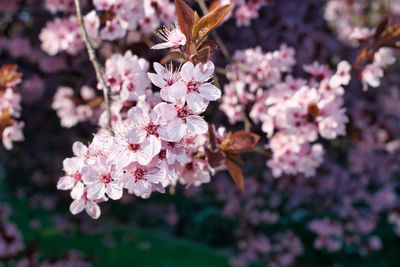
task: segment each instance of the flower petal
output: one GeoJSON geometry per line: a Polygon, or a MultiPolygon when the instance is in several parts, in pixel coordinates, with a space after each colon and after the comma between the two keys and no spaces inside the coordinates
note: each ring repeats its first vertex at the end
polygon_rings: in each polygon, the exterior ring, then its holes
{"type": "Polygon", "coordinates": [[[167,82],[161,77],[158,75],[154,73],[148,73],[148,77],[152,83],[156,86],[160,88],[165,88],[163,87],[167,86],[167,82]]]}
{"type": "Polygon", "coordinates": [[[71,189],[74,185],[75,179],[71,176],[64,176],[60,178],[57,183],[57,189],[62,190],[66,190],[71,189]]]}
{"type": "Polygon", "coordinates": [[[208,103],[204,101],[203,97],[198,93],[194,92],[190,92],[192,93],[187,94],[187,104],[190,109],[194,112],[198,114],[204,112],[207,107],[208,103]]]}
{"type": "Polygon", "coordinates": [[[221,91],[217,87],[210,83],[205,83],[200,86],[199,89],[198,89],[201,95],[201,96],[210,101],[214,101],[220,98],[221,96],[221,91]]]}
{"type": "Polygon", "coordinates": [[[89,185],[87,188],[87,198],[91,200],[96,200],[104,197],[105,191],[105,185],[102,183],[94,183],[96,184],[89,185]]]}
{"type": "Polygon", "coordinates": [[[121,186],[114,182],[107,185],[106,190],[107,195],[111,198],[111,199],[116,200],[120,199],[122,197],[123,191],[121,186]]]}
{"type": "Polygon", "coordinates": [[[202,134],[206,133],[208,129],[208,125],[206,121],[202,118],[199,116],[192,115],[187,117],[187,125],[190,132],[197,134],[202,134]]]}
{"type": "Polygon", "coordinates": [[[73,199],[78,199],[82,198],[82,197],[84,193],[84,186],[82,182],[78,182],[73,188],[70,194],[73,199]]]}
{"type": "Polygon", "coordinates": [[[181,70],[180,75],[183,81],[188,82],[190,82],[194,77],[194,66],[192,62],[188,61],[182,66],[181,70]]]}
{"type": "Polygon", "coordinates": [[[70,205],[70,212],[74,215],[80,213],[85,207],[85,199],[75,199],[70,205]]]}
{"type": "Polygon", "coordinates": [[[126,137],[128,143],[133,144],[139,144],[143,143],[146,137],[147,133],[143,128],[136,127],[138,128],[134,128],[129,131],[128,132],[125,136],[125,139],[126,137]]]}
{"type": "Polygon", "coordinates": [[[212,61],[208,61],[206,64],[202,64],[202,63],[196,65],[194,72],[194,78],[196,82],[204,82],[209,80],[214,72],[215,68],[214,64],[212,61]]]}
{"type": "Polygon", "coordinates": [[[96,219],[100,217],[101,213],[101,212],[100,208],[96,202],[92,201],[86,201],[85,209],[87,213],[91,218],[96,219]]]}

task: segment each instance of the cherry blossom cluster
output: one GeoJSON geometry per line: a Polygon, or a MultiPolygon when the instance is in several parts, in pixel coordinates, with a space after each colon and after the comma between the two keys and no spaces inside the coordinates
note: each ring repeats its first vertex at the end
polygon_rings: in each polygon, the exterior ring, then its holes
{"type": "Polygon", "coordinates": [[[46,9],[47,9],[52,13],[54,14],[58,12],[67,12],[71,13],[75,12],[75,7],[74,0],[46,0],[45,3],[46,9]]]}
{"type": "Polygon", "coordinates": [[[73,88],[62,86],[57,88],[52,105],[52,108],[56,110],[57,114],[60,118],[61,125],[64,127],[69,128],[74,126],[80,122],[90,121],[94,124],[96,124],[99,117],[104,108],[100,107],[103,100],[101,97],[97,97],[95,90],[87,86],[82,86],[80,90],[80,97],[75,96],[73,88]]]}
{"type": "MultiPolygon", "coordinates": [[[[210,61],[204,64],[200,63],[196,65],[189,61],[177,68],[171,66],[165,67],[158,63],[153,64],[155,73],[148,73],[148,62],[133,55],[129,50],[124,55],[116,54],[107,59],[104,76],[112,94],[111,112],[112,134],[106,130],[107,114],[105,110],[98,121],[104,128],[99,131],[87,147],[78,141],[73,145],[74,157],[65,159],[63,163],[66,175],[60,178],[57,187],[62,190],[71,190],[71,196],[74,200],[69,208],[73,215],[84,210],[93,218],[97,218],[101,215],[98,203],[110,199],[117,200],[122,197],[124,188],[128,193],[147,199],[153,191],[164,192],[166,187],[179,182],[188,186],[210,182],[210,174],[213,170],[205,159],[204,149],[208,141],[207,134],[209,127],[206,121],[200,116],[206,109],[210,101],[215,101],[221,97],[221,91],[210,82],[215,69],[214,64],[210,61]],[[150,89],[150,81],[160,89],[160,93],[153,93],[150,89]]],[[[63,87],[52,106],[56,108],[61,107],[63,112],[69,112],[70,101],[64,100],[70,98],[71,90],[63,87]]]]}
{"type": "Polygon", "coordinates": [[[397,61],[394,55],[394,50],[390,48],[382,47],[378,51],[374,53],[372,63],[365,65],[363,69],[361,74],[361,78],[363,85],[365,91],[369,86],[374,87],[379,87],[381,83],[380,79],[381,80],[384,74],[384,69],[393,64],[397,61]]]}
{"type": "Polygon", "coordinates": [[[15,120],[20,118],[22,109],[21,104],[21,95],[18,86],[22,81],[22,74],[16,72],[17,68],[17,65],[3,65],[0,69],[0,128],[3,145],[7,150],[11,150],[13,147],[13,142],[20,141],[24,141],[24,136],[22,130],[24,126],[24,122],[15,120]]]}
{"type": "MultiPolygon", "coordinates": [[[[362,44],[370,38],[373,37],[376,31],[376,27],[368,27],[366,23],[378,26],[379,22],[376,18],[386,17],[386,14],[380,14],[381,10],[387,9],[395,16],[399,16],[400,14],[397,1],[390,1],[386,3],[382,1],[367,1],[363,2],[355,1],[351,2],[344,0],[329,0],[325,10],[325,19],[333,26],[340,38],[345,42],[355,46],[362,44]],[[376,6],[371,11],[367,13],[363,11],[372,5],[376,6]],[[384,6],[388,3],[388,6],[384,6]]],[[[362,67],[360,77],[363,84],[363,89],[366,90],[368,86],[375,87],[380,87],[380,81],[384,74],[384,69],[395,63],[394,51],[392,48],[384,47],[378,50],[373,54],[371,62],[362,67]]]]}
{"type": "Polygon", "coordinates": [[[42,50],[49,54],[53,56],[60,52],[66,51],[69,55],[76,55],[84,48],[84,44],[82,40],[81,32],[78,24],[76,16],[72,15],[72,16],[65,18],[55,18],[54,20],[46,22],[46,26],[40,31],[39,38],[41,41],[41,46],[42,50]]]}
{"type": "MultiPolygon", "coordinates": [[[[355,237],[345,236],[352,232],[357,231],[361,234],[370,233],[376,226],[376,221],[373,219],[367,221],[365,220],[359,220],[354,223],[349,223],[345,224],[339,221],[337,221],[327,218],[320,219],[316,219],[308,223],[308,228],[319,236],[314,240],[314,247],[319,250],[325,250],[331,252],[335,252],[339,250],[344,246],[350,246],[354,242],[358,242],[355,240],[350,240],[355,237]]],[[[374,235],[372,235],[367,237],[367,239],[364,244],[360,248],[360,254],[367,254],[368,252],[377,250],[381,249],[382,245],[380,238],[374,235]]]]}
{"type": "Polygon", "coordinates": [[[87,14],[84,18],[85,25],[88,31],[89,36],[94,39],[113,40],[119,39],[125,37],[129,31],[132,40],[139,41],[141,35],[150,35],[159,27],[161,23],[168,25],[172,23],[175,15],[175,7],[169,0],[147,0],[141,1],[119,0],[114,1],[106,0],[94,0],[93,3],[95,9],[87,14]]]}
{"type": "Polygon", "coordinates": [[[295,62],[293,49],[283,46],[278,51],[263,53],[260,48],[237,51],[233,58],[240,63],[230,66],[231,70],[227,75],[231,82],[225,86],[226,94],[222,97],[223,102],[220,108],[226,113],[231,123],[242,120],[247,112],[254,123],[261,123],[263,132],[270,138],[268,147],[272,152],[272,158],[266,163],[272,170],[275,177],[284,174],[294,174],[301,173],[307,176],[315,175],[315,170],[322,162],[324,151],[322,145],[316,142],[319,136],[326,139],[332,139],[345,134],[345,125],[348,121],[343,104],[344,85],[349,84],[351,66],[345,61],[340,62],[335,73],[331,72],[328,67],[315,62],[304,66],[304,71],[311,77],[307,80],[293,77],[290,72],[295,62]]]}

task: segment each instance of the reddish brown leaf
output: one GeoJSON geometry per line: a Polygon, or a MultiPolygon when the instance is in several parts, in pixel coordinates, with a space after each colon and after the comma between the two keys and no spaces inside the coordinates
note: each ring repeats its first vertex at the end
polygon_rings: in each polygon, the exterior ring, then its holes
{"type": "Polygon", "coordinates": [[[0,127],[4,129],[4,128],[13,124],[14,122],[8,109],[3,109],[0,116],[0,127]]]}
{"type": "Polygon", "coordinates": [[[213,151],[207,148],[205,148],[205,153],[207,157],[207,161],[209,162],[210,166],[214,168],[222,165],[225,161],[225,156],[223,152],[219,150],[215,151],[213,151]]]}
{"type": "Polygon", "coordinates": [[[172,52],[170,52],[163,57],[160,62],[162,64],[164,64],[170,61],[175,60],[184,59],[184,57],[180,52],[174,51],[172,52]]]}
{"type": "Polygon", "coordinates": [[[378,40],[380,36],[384,31],[387,27],[389,25],[390,21],[389,17],[385,17],[379,24],[376,29],[375,31],[374,38],[376,40],[378,40]]]}
{"type": "Polygon", "coordinates": [[[201,49],[208,46],[209,48],[210,46],[210,52],[214,52],[214,51],[218,50],[218,45],[214,42],[216,41],[210,40],[206,40],[202,42],[198,49],[200,50],[201,49]]]}
{"type": "Polygon", "coordinates": [[[239,166],[234,162],[228,159],[226,159],[225,164],[229,173],[231,176],[236,185],[243,191],[244,189],[244,178],[241,170],[239,166]]]}
{"type": "Polygon", "coordinates": [[[192,39],[192,32],[194,24],[195,18],[195,12],[190,7],[190,6],[186,4],[183,0],[175,0],[175,3],[176,11],[178,19],[179,27],[183,34],[186,36],[187,42],[186,44],[190,43],[192,39]]]}
{"type": "Polygon", "coordinates": [[[230,136],[228,135],[227,138],[229,136],[229,140],[227,144],[224,144],[224,148],[220,147],[224,150],[223,151],[236,154],[237,153],[249,152],[250,151],[256,146],[260,138],[260,136],[256,134],[246,131],[242,130],[234,133],[230,136]]]}
{"type": "Polygon", "coordinates": [[[209,124],[208,127],[208,131],[210,144],[213,151],[216,147],[216,139],[215,135],[214,130],[211,124],[209,124]]]}
{"type": "Polygon", "coordinates": [[[22,73],[17,72],[17,65],[3,65],[0,69],[0,87],[11,87],[15,86],[15,84],[19,82],[20,78],[22,77],[22,73]]]}
{"type": "Polygon", "coordinates": [[[216,1],[213,1],[209,7],[208,13],[209,12],[210,12],[216,9],[220,6],[220,1],[218,0],[214,0],[216,1]]]}
{"type": "Polygon", "coordinates": [[[224,157],[236,163],[237,165],[244,166],[245,164],[244,162],[238,155],[230,153],[224,153],[227,155],[224,157]]]}
{"type": "Polygon", "coordinates": [[[200,19],[199,22],[194,25],[192,33],[193,42],[197,45],[199,45],[204,38],[206,38],[210,32],[218,26],[227,14],[232,8],[234,4],[228,4],[230,5],[225,5],[213,10],[200,19]]]}
{"type": "Polygon", "coordinates": [[[193,58],[193,57],[197,56],[197,47],[194,43],[190,43],[187,47],[186,49],[189,56],[189,59],[193,58]]]}
{"type": "Polygon", "coordinates": [[[232,132],[229,132],[225,138],[222,142],[220,148],[221,146],[221,150],[226,150],[229,145],[229,144],[231,140],[232,132]]]}
{"type": "Polygon", "coordinates": [[[209,46],[205,46],[207,47],[203,47],[203,48],[198,50],[197,55],[198,58],[200,62],[204,64],[208,62],[210,55],[211,51],[209,46]]]}
{"type": "Polygon", "coordinates": [[[96,97],[88,102],[87,104],[90,108],[94,108],[98,106],[102,103],[103,103],[103,98],[99,96],[96,97]]]}

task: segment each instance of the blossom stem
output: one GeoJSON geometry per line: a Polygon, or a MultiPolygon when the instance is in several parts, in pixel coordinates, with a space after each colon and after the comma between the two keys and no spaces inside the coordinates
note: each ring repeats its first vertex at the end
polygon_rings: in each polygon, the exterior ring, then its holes
{"type": "Polygon", "coordinates": [[[101,67],[99,62],[96,56],[95,50],[89,39],[83,20],[81,11],[80,0],[75,0],[75,5],[77,18],[79,26],[80,26],[84,42],[89,56],[90,61],[91,61],[95,71],[97,79],[97,81],[101,84],[103,93],[104,100],[106,107],[109,131],[113,134],[111,122],[111,115],[109,93],[110,91],[104,80],[103,76],[101,72],[101,67]]]}
{"type": "Polygon", "coordinates": [[[251,126],[252,126],[250,121],[246,114],[247,113],[243,110],[241,111],[244,122],[244,128],[246,131],[250,131],[251,130],[251,126]]]}

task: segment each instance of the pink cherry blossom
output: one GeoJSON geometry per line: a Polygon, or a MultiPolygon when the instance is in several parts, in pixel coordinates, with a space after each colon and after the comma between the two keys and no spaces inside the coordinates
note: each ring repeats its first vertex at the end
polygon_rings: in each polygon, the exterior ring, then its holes
{"type": "Polygon", "coordinates": [[[106,193],[108,197],[114,200],[120,199],[122,196],[122,188],[121,184],[118,180],[119,176],[119,171],[113,166],[107,165],[105,157],[100,157],[97,162],[93,165],[88,165],[82,168],[82,179],[85,185],[87,185],[87,198],[91,200],[96,200],[104,198],[106,193]]]}
{"type": "Polygon", "coordinates": [[[13,142],[20,141],[24,141],[24,136],[22,130],[24,126],[24,122],[15,122],[10,126],[6,127],[3,131],[2,136],[2,141],[4,146],[7,150],[11,150],[13,147],[13,142]]]}
{"type": "Polygon", "coordinates": [[[339,61],[337,68],[337,72],[331,77],[329,82],[329,86],[333,88],[336,88],[342,85],[348,85],[351,78],[350,72],[351,68],[350,64],[346,61],[341,61],[340,63],[339,61]]]}
{"type": "Polygon", "coordinates": [[[162,119],[161,114],[159,110],[159,106],[157,106],[149,113],[139,107],[135,107],[129,110],[128,115],[128,119],[133,123],[134,127],[133,129],[129,130],[125,136],[129,143],[140,144],[143,150],[147,153],[150,158],[152,158],[157,155],[160,151],[161,147],[161,140],[169,140],[167,129],[167,121],[162,119]]]}
{"type": "Polygon", "coordinates": [[[210,170],[208,169],[208,165],[204,160],[198,159],[194,159],[190,162],[180,166],[178,170],[179,174],[179,180],[182,184],[186,184],[187,187],[192,186],[190,185],[199,186],[204,183],[209,183],[211,179],[210,170]]]}
{"type": "Polygon", "coordinates": [[[120,175],[120,180],[124,188],[128,189],[128,192],[137,196],[144,198],[148,198],[156,185],[157,185],[161,182],[165,175],[164,170],[163,170],[157,166],[143,166],[136,163],[132,163],[125,168],[124,169],[124,174],[120,175]]]}
{"type": "Polygon", "coordinates": [[[180,70],[174,71],[172,63],[168,69],[164,67],[159,63],[155,62],[153,66],[156,73],[148,73],[149,78],[153,84],[161,89],[160,92],[161,97],[164,101],[176,103],[175,102],[185,96],[187,90],[184,83],[180,78],[180,70]]]}
{"type": "Polygon", "coordinates": [[[75,16],[70,16],[69,18],[61,19],[57,18],[53,21],[49,21],[46,25],[42,30],[39,37],[42,43],[41,48],[50,55],[54,55],[62,51],[68,51],[66,52],[74,56],[84,48],[84,44],[81,37],[81,32],[79,27],[75,16]]]}
{"type": "Polygon", "coordinates": [[[158,44],[151,47],[151,49],[162,49],[169,48],[176,49],[186,44],[186,38],[184,34],[179,30],[179,27],[176,23],[173,27],[169,28],[165,27],[161,30],[160,30],[156,33],[158,37],[164,41],[163,43],[158,44]]]}
{"type": "Polygon", "coordinates": [[[190,109],[187,105],[180,103],[176,104],[176,105],[164,103],[161,103],[158,105],[158,109],[163,119],[170,122],[165,126],[165,131],[169,137],[165,141],[178,142],[186,135],[188,131],[193,134],[203,134],[207,132],[208,126],[204,119],[190,110],[190,109]]]}
{"type": "Polygon", "coordinates": [[[72,158],[66,158],[63,162],[63,168],[66,174],[65,176],[61,177],[57,183],[57,189],[62,190],[71,190],[71,197],[75,199],[80,198],[84,191],[84,185],[82,182],[82,168],[84,165],[84,159],[80,157],[74,157],[72,158]]]}
{"type": "Polygon", "coordinates": [[[198,64],[195,67],[192,62],[188,61],[182,66],[180,74],[181,78],[184,82],[184,89],[186,89],[186,101],[189,107],[193,112],[197,113],[201,113],[205,110],[207,106],[209,101],[215,101],[221,97],[221,91],[212,84],[208,82],[210,80],[215,68],[214,64],[210,61],[203,65],[202,63],[198,64]]]}
{"type": "Polygon", "coordinates": [[[96,201],[90,200],[87,196],[87,191],[85,190],[83,194],[79,197],[75,198],[70,205],[70,212],[74,215],[78,214],[79,213],[84,210],[86,211],[86,212],[91,218],[96,219],[100,217],[101,213],[100,207],[98,205],[96,201]]]}

